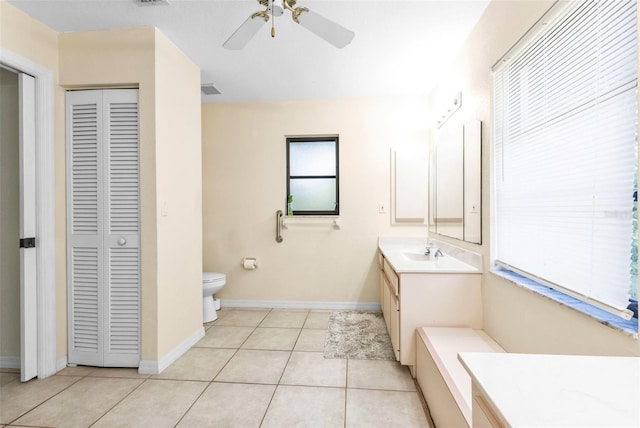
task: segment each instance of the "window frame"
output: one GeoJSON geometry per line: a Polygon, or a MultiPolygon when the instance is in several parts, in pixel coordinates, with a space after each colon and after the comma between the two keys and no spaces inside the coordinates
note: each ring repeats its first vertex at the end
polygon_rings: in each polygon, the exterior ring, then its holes
{"type": "Polygon", "coordinates": [[[288,198],[290,194],[291,180],[294,179],[335,179],[335,210],[295,210],[292,212],[293,216],[336,216],[340,214],[339,181],[339,135],[324,136],[286,137],[286,185],[285,208],[285,212],[288,212],[288,198]],[[313,143],[316,142],[335,142],[335,160],[336,168],[335,175],[299,176],[291,176],[291,168],[290,149],[291,143],[313,143]]]}
{"type": "MultiPolygon", "coordinates": [[[[492,272],[500,276],[505,277],[506,276],[499,271],[508,272],[508,276],[514,276],[523,275],[528,281],[532,281],[543,286],[554,288],[563,294],[576,297],[581,303],[574,305],[566,305],[573,307],[578,310],[580,306],[584,306],[583,302],[590,306],[598,307],[618,317],[621,311],[617,310],[612,310],[604,305],[604,307],[595,302],[590,301],[589,295],[574,295],[571,290],[564,290],[555,284],[549,283],[535,276],[537,273],[524,273],[516,268],[501,262],[497,253],[497,238],[495,230],[501,226],[496,215],[492,221],[492,239],[496,244],[494,249],[492,249],[492,272]]],[[[492,69],[493,75],[492,79],[495,79],[496,70],[501,68],[504,62],[509,61],[514,57],[519,55],[523,46],[539,38],[544,32],[542,29],[547,22],[552,22],[555,18],[563,13],[565,9],[556,4],[538,24],[499,61],[492,69]]],[[[496,206],[497,193],[496,184],[496,174],[500,174],[496,169],[496,161],[492,158],[492,168],[491,173],[494,177],[493,183],[491,187],[491,198],[496,206]]],[[[496,124],[496,106],[492,103],[492,125],[494,129],[492,148],[493,156],[496,156],[496,143],[497,145],[495,130],[499,127],[496,124]]],[[[496,97],[496,88],[495,83],[492,83],[491,94],[493,101],[496,97]]],[[[632,236],[629,244],[637,243],[632,236]]],[[[584,312],[593,316],[590,310],[584,312]]],[[[636,156],[638,149],[636,138],[636,156]]],[[[637,202],[634,202],[634,208],[637,208],[637,202]]],[[[546,295],[546,292],[537,291],[542,294],[546,295]]],[[[515,282],[521,282],[518,280],[509,279],[515,282]]],[[[527,288],[533,289],[535,288],[527,286],[527,288]]],[[[637,324],[634,331],[637,331],[637,324]]],[[[636,164],[636,174],[638,172],[636,164]]],[[[636,91],[638,87],[636,83],[636,91]]],[[[559,300],[567,300],[563,298],[559,300]]],[[[607,320],[607,324],[611,323],[607,320]]]]}

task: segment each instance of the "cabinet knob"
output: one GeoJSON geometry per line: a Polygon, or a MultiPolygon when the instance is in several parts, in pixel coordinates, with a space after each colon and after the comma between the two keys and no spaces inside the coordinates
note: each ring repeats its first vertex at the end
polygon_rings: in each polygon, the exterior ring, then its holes
{"type": "Polygon", "coordinates": [[[119,238],[117,242],[119,244],[117,245],[123,246],[127,243],[126,239],[124,237],[120,237],[122,238],[119,238]]]}

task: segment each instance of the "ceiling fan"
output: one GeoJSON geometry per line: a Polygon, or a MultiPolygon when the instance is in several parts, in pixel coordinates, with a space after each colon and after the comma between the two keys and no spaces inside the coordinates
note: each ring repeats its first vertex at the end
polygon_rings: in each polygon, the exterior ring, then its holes
{"type": "Polygon", "coordinates": [[[266,8],[265,10],[254,13],[242,23],[240,27],[223,43],[223,47],[232,50],[242,50],[264,24],[266,24],[271,18],[272,22],[271,36],[275,38],[274,18],[283,14],[283,8],[291,12],[293,21],[301,25],[321,38],[338,48],[342,48],[348,45],[352,40],[355,34],[351,31],[332,21],[312,11],[305,7],[295,7],[298,0],[282,0],[282,7],[274,4],[274,0],[257,0],[259,4],[266,8]]]}

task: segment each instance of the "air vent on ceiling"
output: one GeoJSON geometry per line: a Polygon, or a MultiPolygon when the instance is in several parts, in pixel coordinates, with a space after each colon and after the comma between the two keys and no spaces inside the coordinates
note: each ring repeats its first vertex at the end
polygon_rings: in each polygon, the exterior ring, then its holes
{"type": "Polygon", "coordinates": [[[147,6],[164,5],[168,5],[170,1],[166,0],[135,0],[139,7],[140,6],[147,6]]]}
{"type": "Polygon", "coordinates": [[[202,85],[201,86],[201,90],[203,94],[208,95],[217,95],[222,93],[212,84],[204,84],[202,85]]]}

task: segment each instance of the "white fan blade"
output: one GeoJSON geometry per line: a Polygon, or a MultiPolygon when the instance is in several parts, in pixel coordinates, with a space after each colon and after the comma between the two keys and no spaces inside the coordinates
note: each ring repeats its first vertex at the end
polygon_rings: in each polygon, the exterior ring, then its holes
{"type": "Polygon", "coordinates": [[[262,17],[258,16],[256,17],[249,17],[244,22],[223,44],[224,48],[232,50],[242,50],[246,45],[266,22],[262,17]]]}
{"type": "Polygon", "coordinates": [[[298,19],[300,25],[301,25],[337,48],[342,48],[350,44],[355,34],[351,31],[332,21],[312,11],[308,10],[301,13],[298,19]]]}

